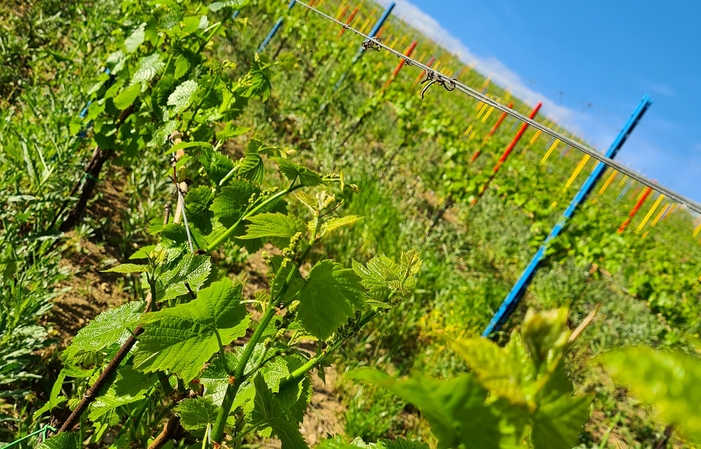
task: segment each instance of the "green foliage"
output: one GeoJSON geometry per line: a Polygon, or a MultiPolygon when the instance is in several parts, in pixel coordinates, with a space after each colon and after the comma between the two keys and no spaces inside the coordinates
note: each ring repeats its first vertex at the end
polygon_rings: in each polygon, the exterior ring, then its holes
{"type": "Polygon", "coordinates": [[[698,386],[701,379],[701,361],[684,353],[654,350],[650,348],[639,346],[616,351],[603,355],[601,358],[605,367],[616,381],[626,386],[630,392],[642,401],[653,406],[663,420],[668,424],[673,424],[679,426],[679,431],[695,442],[701,441],[701,394],[698,386]]]}
{"type": "Polygon", "coordinates": [[[429,423],[442,448],[462,446],[468,448],[501,447],[523,447],[527,440],[535,448],[551,448],[570,447],[576,442],[580,427],[588,419],[591,396],[572,396],[573,388],[564,371],[564,357],[568,346],[570,333],[566,326],[567,312],[563,309],[537,314],[529,312],[520,333],[514,332],[506,348],[500,348],[493,342],[480,338],[454,341],[454,347],[473,371],[448,380],[440,380],[418,375],[406,380],[398,381],[376,370],[366,369],[353,372],[352,378],[376,384],[389,389],[404,400],[417,406],[429,423]]]}
{"type": "Polygon", "coordinates": [[[144,333],[139,338],[139,344],[134,356],[135,367],[142,372],[173,371],[186,382],[195,378],[210,358],[224,346],[245,335],[249,322],[244,306],[241,302],[242,287],[240,283],[235,284],[228,280],[223,280],[201,290],[193,301],[146,315],[143,320],[144,333]]]}

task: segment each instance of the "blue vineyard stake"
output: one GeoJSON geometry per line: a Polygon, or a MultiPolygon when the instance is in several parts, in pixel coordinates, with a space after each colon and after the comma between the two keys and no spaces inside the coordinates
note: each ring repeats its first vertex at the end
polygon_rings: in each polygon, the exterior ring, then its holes
{"type": "MultiPolygon", "coordinates": [[[[599,162],[595,167],[564,213],[560,220],[554,227],[502,304],[483,333],[482,337],[488,337],[499,331],[501,327],[513,312],[528,286],[545,254],[548,243],[559,235],[569,219],[574,215],[576,209],[593,189],[596,183],[603,173],[606,166],[603,162],[599,162]]],[[[652,103],[651,97],[645,95],[621,131],[605,154],[609,158],[613,159],[626,141],[628,137],[652,103]]]]}
{"type": "MultiPolygon", "coordinates": [[[[258,48],[257,53],[262,53],[267,45],[279,30],[283,24],[284,18],[280,17],[274,25],[272,29],[258,48]]],[[[288,11],[292,9],[296,2],[296,0],[291,0],[288,6],[288,11]]]]}
{"type": "MultiPolygon", "coordinates": [[[[375,24],[368,35],[370,37],[374,38],[386,21],[392,12],[396,5],[393,1],[388,7],[383,14],[375,24]]],[[[365,54],[366,48],[362,45],[351,62],[352,65],[356,64],[362,57],[365,54]]],[[[334,92],[338,90],[345,79],[347,77],[347,73],[344,73],[341,77],[336,84],[334,88],[334,92]]]]}

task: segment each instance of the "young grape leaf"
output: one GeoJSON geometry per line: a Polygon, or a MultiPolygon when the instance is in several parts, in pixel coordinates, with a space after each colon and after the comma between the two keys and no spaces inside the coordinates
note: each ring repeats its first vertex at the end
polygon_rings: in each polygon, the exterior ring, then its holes
{"type": "Polygon", "coordinates": [[[594,395],[585,395],[574,397],[567,395],[559,395],[556,400],[540,405],[533,418],[532,440],[534,449],[554,449],[572,447],[577,444],[579,435],[582,430],[582,425],[588,420],[591,403],[594,395]]]}
{"type": "Polygon", "coordinates": [[[179,414],[180,418],[180,423],[184,429],[189,431],[201,429],[215,423],[219,411],[219,407],[215,405],[209,397],[199,397],[195,398],[182,400],[175,409],[175,412],[179,414]]]}
{"type": "Polygon", "coordinates": [[[132,273],[140,273],[148,271],[149,266],[145,264],[121,264],[107,270],[103,270],[103,272],[110,272],[127,274],[132,273]]]}
{"type": "Polygon", "coordinates": [[[262,213],[247,219],[251,224],[247,225],[246,234],[237,238],[241,239],[250,239],[274,237],[290,238],[301,230],[301,226],[297,219],[293,216],[279,213],[262,213]]]}
{"type": "Polygon", "coordinates": [[[260,193],[260,189],[249,182],[241,180],[232,180],[229,185],[223,188],[220,194],[216,196],[209,210],[214,211],[215,216],[224,226],[229,227],[233,226],[243,215],[248,207],[251,197],[260,193]]]}
{"type": "Polygon", "coordinates": [[[52,437],[38,445],[35,449],[80,449],[82,446],[78,439],[78,434],[71,432],[62,432],[52,437]]]}
{"type": "Polygon", "coordinates": [[[132,83],[147,82],[156,76],[165,66],[165,64],[158,53],[154,53],[141,59],[132,78],[132,83]]]}
{"type": "Polygon", "coordinates": [[[354,215],[350,215],[338,218],[333,218],[323,223],[321,229],[322,235],[340,228],[343,227],[353,225],[364,218],[354,215]]]}
{"type": "Polygon", "coordinates": [[[239,168],[239,175],[244,178],[247,179],[256,184],[260,184],[262,182],[264,175],[264,167],[263,160],[257,152],[251,152],[247,150],[239,168]]]}
{"type": "Polygon", "coordinates": [[[218,185],[222,180],[234,167],[233,161],[227,156],[212,150],[208,151],[201,151],[198,159],[212,183],[218,185]]]}
{"type": "Polygon", "coordinates": [[[233,124],[233,122],[229,122],[222,130],[216,133],[216,137],[218,141],[222,142],[227,140],[233,137],[236,137],[245,134],[253,128],[247,127],[249,128],[239,127],[233,124]]]}
{"type": "Polygon", "coordinates": [[[126,38],[124,42],[125,48],[128,53],[132,53],[144,42],[145,38],[145,28],[147,24],[144,22],[139,25],[132,33],[129,37],[126,38]]]}
{"type": "Polygon", "coordinates": [[[119,368],[117,372],[117,377],[113,386],[115,394],[119,396],[123,395],[138,396],[145,394],[150,387],[158,380],[155,373],[145,374],[136,370],[130,364],[119,368]]]}
{"type": "Polygon", "coordinates": [[[640,400],[653,406],[667,423],[677,425],[680,432],[697,443],[701,443],[701,376],[701,361],[679,351],[664,351],[638,346],[612,352],[602,357],[605,368],[617,382],[622,383],[640,400]]]}
{"type": "Polygon", "coordinates": [[[141,92],[141,87],[142,87],[140,83],[134,83],[129,87],[118,94],[114,99],[114,104],[118,109],[123,110],[130,106],[138,97],[141,92]]]}
{"type": "MultiPolygon", "coordinates": [[[[472,338],[453,342],[453,347],[464,359],[482,385],[492,393],[508,400],[512,403],[526,405],[527,401],[523,391],[522,381],[524,374],[520,361],[512,358],[493,341],[483,338],[472,338]]],[[[517,334],[511,338],[519,338],[517,334]]]]}
{"type": "Polygon", "coordinates": [[[56,380],[53,385],[49,397],[49,399],[41,408],[34,412],[32,419],[36,420],[44,413],[53,409],[67,400],[67,397],[63,396],[60,396],[64,381],[66,376],[66,370],[61,370],[58,375],[56,380]]]}
{"type": "Polygon", "coordinates": [[[143,394],[135,396],[125,395],[116,395],[113,389],[109,389],[106,394],[99,396],[95,401],[90,404],[88,416],[94,423],[101,422],[105,423],[111,426],[118,424],[121,420],[117,410],[119,407],[146,399],[143,394]]]}
{"type": "MultiPolygon", "coordinates": [[[[157,301],[161,302],[176,298],[189,293],[185,284],[186,281],[193,291],[197,291],[204,283],[208,277],[211,271],[211,260],[209,256],[205,255],[196,255],[189,253],[165,265],[165,270],[156,278],[156,293],[157,301]]],[[[146,289],[150,288],[144,279],[141,285],[146,289]]]]}
{"type": "Polygon", "coordinates": [[[81,360],[84,356],[94,354],[112,345],[121,345],[131,335],[131,331],[138,325],[145,303],[138,301],[127,303],[119,307],[105,311],[99,315],[89,324],[80,330],[73,339],[69,347],[64,350],[62,356],[63,360],[81,360]]]}
{"type": "Polygon", "coordinates": [[[282,444],[282,449],[307,449],[308,447],[299,430],[297,422],[290,417],[288,412],[270,390],[263,379],[262,375],[257,375],[254,381],[255,392],[254,407],[251,416],[251,421],[253,425],[270,427],[272,431],[280,440],[282,444]]]}
{"type": "Polygon", "coordinates": [[[176,114],[187,108],[193,100],[198,87],[197,81],[192,80],[187,80],[177,86],[173,92],[168,98],[167,104],[175,109],[172,111],[176,114]]]}
{"type": "Polygon", "coordinates": [[[273,159],[278,165],[280,171],[290,182],[298,178],[302,186],[316,186],[322,182],[322,178],[320,174],[305,167],[301,166],[281,157],[274,157],[273,159]]]}
{"type": "Polygon", "coordinates": [[[250,320],[242,303],[242,285],[227,279],[215,283],[199,292],[198,298],[187,303],[146,315],[143,320],[144,333],[139,337],[139,342],[134,357],[134,364],[137,369],[147,373],[161,370],[171,370],[186,382],[195,378],[213,354],[220,350],[219,343],[226,345],[245,334],[250,320]]]}
{"type": "Polygon", "coordinates": [[[307,331],[317,338],[325,340],[358,309],[363,307],[365,293],[356,274],[350,269],[345,269],[341,265],[330,260],[325,260],[317,263],[312,269],[299,295],[298,319],[307,331]]]}
{"type": "Polygon", "coordinates": [[[431,426],[432,431],[439,440],[438,447],[442,449],[457,447],[461,445],[468,449],[496,449],[500,447],[501,432],[499,426],[499,420],[491,409],[485,405],[488,393],[471,375],[466,374],[444,381],[418,375],[406,380],[399,381],[377,370],[365,368],[350,373],[348,377],[385,387],[404,400],[413,404],[419,408],[431,426]]]}
{"type": "Polygon", "coordinates": [[[383,255],[379,255],[370,260],[365,267],[354,259],[352,262],[354,272],[359,276],[361,284],[368,290],[368,295],[373,299],[377,301],[386,301],[391,293],[401,287],[401,269],[395,262],[383,255]]]}

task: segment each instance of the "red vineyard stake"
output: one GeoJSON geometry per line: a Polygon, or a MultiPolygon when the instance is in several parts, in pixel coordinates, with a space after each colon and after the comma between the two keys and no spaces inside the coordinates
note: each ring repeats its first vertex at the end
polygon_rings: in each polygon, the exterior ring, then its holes
{"type": "MultiPolygon", "coordinates": [[[[387,89],[397,76],[406,63],[406,59],[401,59],[398,65],[393,72],[391,76],[387,81],[383,89],[383,93],[387,89]]],[[[417,45],[417,41],[413,41],[407,49],[404,54],[406,57],[410,57],[417,45]]]]}
{"type": "MultiPolygon", "coordinates": [[[[426,70],[423,70],[414,82],[414,84],[418,84],[423,78],[426,74],[426,70]]],[[[426,66],[431,67],[432,67],[436,60],[436,56],[432,56],[426,66]]]]}
{"type": "Polygon", "coordinates": [[[617,231],[620,235],[624,232],[646,200],[653,190],[649,187],[647,187],[639,200],[633,208],[630,213],[628,219],[626,219],[617,231]]]}
{"type": "MultiPolygon", "coordinates": [[[[478,158],[481,153],[481,148],[485,145],[498,129],[506,118],[508,114],[505,112],[503,112],[494,126],[483,140],[482,144],[476,151],[470,159],[469,164],[471,164],[478,158]]],[[[508,108],[513,108],[514,103],[512,102],[508,104],[508,108]]]]}
{"type": "MultiPolygon", "coordinates": [[[[508,146],[495,166],[492,174],[485,184],[480,187],[477,197],[472,199],[471,203],[473,206],[483,194],[501,167],[522,137],[529,125],[527,123],[523,123],[521,127],[512,141],[508,146]]],[[[534,108],[529,115],[529,119],[534,119],[542,105],[540,101],[534,108]]]]}

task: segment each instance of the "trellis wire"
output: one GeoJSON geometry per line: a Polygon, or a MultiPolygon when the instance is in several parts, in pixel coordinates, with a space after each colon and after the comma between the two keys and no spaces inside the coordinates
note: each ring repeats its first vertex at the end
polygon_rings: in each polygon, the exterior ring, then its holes
{"type": "Polygon", "coordinates": [[[509,115],[558,140],[627,175],[631,178],[681,204],[693,211],[701,214],[701,205],[679,193],[635,172],[624,165],[607,157],[593,148],[583,145],[550,128],[539,123],[493,100],[474,89],[456,80],[450,78],[434,70],[430,67],[399,52],[377,40],[305,3],[298,0],[293,0],[319,15],[364,38],[375,46],[386,50],[392,54],[405,60],[407,65],[413,65],[431,74],[440,82],[447,84],[454,85],[455,89],[496,109],[509,115]]]}

